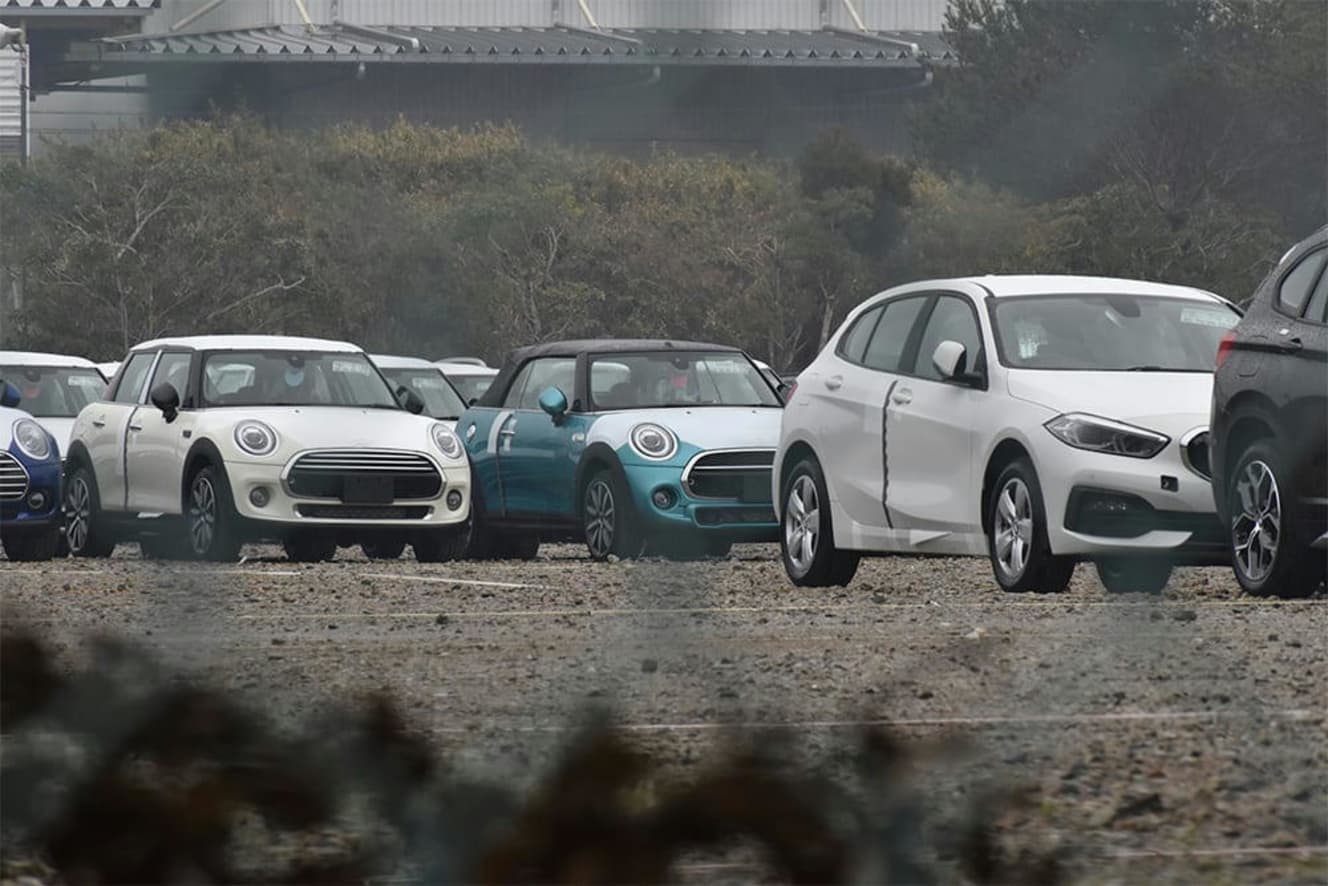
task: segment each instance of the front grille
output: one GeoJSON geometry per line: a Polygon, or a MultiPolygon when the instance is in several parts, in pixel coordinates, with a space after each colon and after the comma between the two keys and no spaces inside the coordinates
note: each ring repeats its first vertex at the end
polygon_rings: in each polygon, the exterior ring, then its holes
{"type": "Polygon", "coordinates": [[[316,504],[300,504],[295,507],[301,517],[313,519],[333,519],[366,521],[385,520],[415,520],[426,519],[431,509],[426,506],[367,506],[316,504]]]}
{"type": "Polygon", "coordinates": [[[1203,431],[1187,441],[1182,447],[1182,460],[1191,471],[1206,479],[1211,479],[1209,444],[1209,435],[1207,431],[1203,431]]]}
{"type": "Polygon", "coordinates": [[[379,486],[389,501],[436,498],[442,490],[442,477],[429,459],[418,453],[382,450],[322,450],[301,455],[293,464],[285,481],[291,496],[306,498],[346,498],[347,478],[356,478],[355,483],[382,481],[379,486]]]}
{"type": "Polygon", "coordinates": [[[684,473],[684,483],[688,492],[692,497],[706,499],[725,499],[756,503],[771,503],[771,474],[775,454],[773,450],[732,450],[700,454],[691,462],[684,473]]]}
{"type": "Polygon", "coordinates": [[[696,508],[694,512],[697,524],[704,526],[770,524],[776,523],[777,519],[772,509],[767,507],[712,507],[702,506],[696,508]]]}
{"type": "Polygon", "coordinates": [[[28,490],[29,478],[26,469],[11,455],[7,453],[0,453],[0,501],[15,501],[22,500],[28,490]]]}

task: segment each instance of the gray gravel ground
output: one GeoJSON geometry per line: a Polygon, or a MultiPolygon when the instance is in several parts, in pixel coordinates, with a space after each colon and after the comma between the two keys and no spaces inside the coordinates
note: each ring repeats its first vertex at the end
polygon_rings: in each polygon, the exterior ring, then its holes
{"type": "MultiPolygon", "coordinates": [[[[793,739],[807,759],[837,767],[861,721],[886,720],[904,737],[954,739],[963,748],[918,766],[917,787],[936,810],[954,810],[988,789],[1029,788],[1034,802],[1000,821],[1004,835],[1019,846],[1062,846],[1078,879],[1087,882],[1327,882],[1328,865],[1328,598],[1291,602],[1245,598],[1225,569],[1181,569],[1161,597],[1108,596],[1085,567],[1064,596],[1009,596],[998,591],[985,560],[869,560],[848,589],[802,590],[790,587],[772,549],[753,546],[722,562],[592,564],[571,547],[546,547],[537,562],[417,564],[411,559],[368,563],[346,549],[337,562],[309,567],[286,563],[274,549],[249,549],[249,560],[232,568],[144,562],[128,544],[112,560],[0,565],[4,624],[29,623],[52,639],[67,665],[77,665],[92,632],[109,632],[143,643],[171,666],[233,689],[291,723],[362,693],[386,687],[456,767],[528,785],[550,760],[587,705],[606,705],[634,738],[684,776],[733,730],[793,739]]],[[[732,857],[699,861],[680,873],[693,882],[755,876],[732,857]]]]}

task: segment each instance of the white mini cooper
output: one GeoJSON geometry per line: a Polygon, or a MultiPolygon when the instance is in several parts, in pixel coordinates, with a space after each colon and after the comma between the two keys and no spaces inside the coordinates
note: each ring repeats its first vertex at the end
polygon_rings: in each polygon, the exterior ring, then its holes
{"type": "Polygon", "coordinates": [[[361,348],[343,342],[267,336],[203,336],[150,341],[130,350],[105,398],[82,409],[75,424],[66,464],[67,537],[75,556],[107,556],[119,540],[139,540],[145,556],[233,560],[244,541],[279,540],[292,560],[311,561],[331,559],[339,545],[406,541],[421,561],[453,560],[465,550],[470,506],[469,469],[463,447],[448,425],[420,415],[424,404],[408,391],[397,396],[361,348]]]}

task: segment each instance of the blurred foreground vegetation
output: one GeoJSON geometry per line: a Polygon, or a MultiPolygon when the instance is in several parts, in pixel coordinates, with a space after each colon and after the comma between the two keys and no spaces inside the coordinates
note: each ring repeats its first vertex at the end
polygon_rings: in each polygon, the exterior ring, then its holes
{"type": "Polygon", "coordinates": [[[1285,249],[1328,215],[1328,5],[1302,0],[1163,0],[1148,2],[954,0],[948,26],[965,64],[937,74],[936,96],[916,108],[917,158],[875,156],[843,131],[825,132],[795,160],[670,155],[634,160],[530,142],[514,129],[443,130],[402,122],[382,132],[353,126],[310,132],[275,131],[239,115],[108,134],[87,146],[55,146],[30,166],[0,169],[0,260],[23,284],[22,310],[5,320],[5,344],[117,359],[135,342],[163,334],[234,332],[313,334],[353,340],[371,349],[433,358],[462,353],[496,358],[515,345],[572,336],[672,336],[737,343],[782,369],[804,366],[852,305],[889,286],[927,276],[1022,272],[1119,275],[1198,285],[1242,302],[1285,249]]]}

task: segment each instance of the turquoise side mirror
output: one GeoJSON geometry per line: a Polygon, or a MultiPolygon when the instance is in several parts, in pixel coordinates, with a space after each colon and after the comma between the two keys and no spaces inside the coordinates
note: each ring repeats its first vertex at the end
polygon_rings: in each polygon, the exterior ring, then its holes
{"type": "Polygon", "coordinates": [[[541,394],[538,401],[541,409],[557,422],[561,421],[568,408],[568,402],[565,394],[556,387],[550,387],[541,394]]]}

